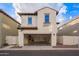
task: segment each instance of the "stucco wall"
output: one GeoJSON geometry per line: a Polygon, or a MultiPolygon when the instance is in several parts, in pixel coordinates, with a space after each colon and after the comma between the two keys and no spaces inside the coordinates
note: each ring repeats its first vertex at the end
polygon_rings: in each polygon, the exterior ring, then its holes
{"type": "Polygon", "coordinates": [[[21,21],[21,26],[24,27],[36,27],[37,25],[37,16],[31,15],[23,15],[21,21]],[[28,22],[28,17],[31,16],[32,18],[32,25],[29,25],[28,22]]]}
{"type": "Polygon", "coordinates": [[[37,16],[31,15],[29,16],[32,16],[32,22],[33,24],[32,25],[28,25],[28,15],[22,15],[21,18],[22,18],[21,21],[21,26],[24,27],[37,27],[39,29],[37,30],[23,30],[23,33],[34,33],[38,34],[41,33],[39,34],[46,33],[51,33],[52,32],[57,33],[57,29],[56,20],[56,11],[53,10],[49,8],[45,8],[41,10],[40,9],[37,13],[37,16]],[[50,17],[49,22],[50,20],[50,24],[46,24],[48,25],[44,24],[44,15],[45,13],[49,13],[50,17]]]}
{"type": "Polygon", "coordinates": [[[79,41],[79,36],[58,36],[62,39],[59,39],[61,43],[62,41],[63,39],[63,45],[77,45],[79,41]]]}
{"type": "Polygon", "coordinates": [[[63,45],[77,45],[78,44],[79,36],[63,36],[63,45]]]}
{"type": "Polygon", "coordinates": [[[18,44],[18,40],[17,42],[18,38],[17,36],[6,36],[6,43],[10,44],[8,45],[18,44]]]}
{"type": "Polygon", "coordinates": [[[18,34],[18,29],[17,28],[18,24],[10,18],[1,12],[0,13],[0,33],[1,31],[0,36],[1,36],[0,39],[0,47],[4,45],[6,42],[6,36],[17,36],[18,34]]]}
{"type": "Polygon", "coordinates": [[[0,47],[2,47],[2,21],[0,17],[0,47]]]}
{"type": "Polygon", "coordinates": [[[18,23],[17,23],[5,15],[3,14],[1,14],[2,18],[2,26],[4,31],[6,31],[6,34],[9,35],[18,35],[18,31],[17,26],[18,28],[18,23]],[[8,27],[5,27],[6,26],[8,27]]]}
{"type": "Polygon", "coordinates": [[[57,29],[56,24],[56,11],[53,10],[48,8],[44,8],[44,9],[38,11],[38,18],[37,16],[38,20],[38,23],[37,23],[39,31],[47,32],[55,32],[55,34],[57,30],[56,27],[57,29]],[[48,13],[50,15],[49,20],[50,24],[46,25],[43,23],[45,22],[44,17],[45,13],[48,13]],[[44,30],[45,31],[43,31],[43,30],[44,30]]]}

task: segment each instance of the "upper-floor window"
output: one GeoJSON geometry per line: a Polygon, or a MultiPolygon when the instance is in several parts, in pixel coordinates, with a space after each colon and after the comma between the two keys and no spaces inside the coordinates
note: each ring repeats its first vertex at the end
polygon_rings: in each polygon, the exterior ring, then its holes
{"type": "Polygon", "coordinates": [[[49,22],[49,14],[46,13],[44,17],[45,18],[45,22],[43,23],[48,24],[49,22]]]}
{"type": "Polygon", "coordinates": [[[28,18],[28,24],[30,24],[31,26],[32,22],[32,17],[30,15],[28,18]]]}

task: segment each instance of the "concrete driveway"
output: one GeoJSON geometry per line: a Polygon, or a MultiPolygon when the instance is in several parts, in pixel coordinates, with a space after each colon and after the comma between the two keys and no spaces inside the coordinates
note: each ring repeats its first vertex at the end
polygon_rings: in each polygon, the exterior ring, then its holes
{"type": "Polygon", "coordinates": [[[8,47],[0,48],[0,50],[79,50],[79,48],[54,48],[50,46],[25,46],[21,48],[11,48],[14,46],[6,46],[8,47]]]}

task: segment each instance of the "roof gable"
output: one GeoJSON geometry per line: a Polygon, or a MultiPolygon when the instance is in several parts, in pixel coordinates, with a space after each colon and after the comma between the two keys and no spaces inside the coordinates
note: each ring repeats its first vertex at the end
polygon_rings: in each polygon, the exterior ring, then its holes
{"type": "Polygon", "coordinates": [[[44,7],[42,8],[37,10],[36,12],[37,12],[43,9],[48,8],[57,12],[55,13],[58,13],[58,11],[52,8],[48,7],[44,7]]]}
{"type": "Polygon", "coordinates": [[[52,10],[56,11],[56,16],[58,13],[58,11],[52,8],[48,7],[44,7],[39,9],[33,13],[17,13],[20,15],[37,15],[37,12],[45,8],[48,8],[52,10]]]}

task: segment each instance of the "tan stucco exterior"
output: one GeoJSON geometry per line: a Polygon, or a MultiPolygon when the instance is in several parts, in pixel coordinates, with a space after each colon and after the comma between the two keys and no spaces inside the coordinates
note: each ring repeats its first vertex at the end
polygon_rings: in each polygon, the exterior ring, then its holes
{"type": "Polygon", "coordinates": [[[79,36],[58,36],[58,43],[62,44],[63,45],[78,45],[79,41],[79,36]]]}
{"type": "Polygon", "coordinates": [[[14,19],[10,18],[10,16],[5,13],[5,12],[1,10],[0,13],[0,47],[2,47],[6,42],[6,36],[18,36],[18,32],[17,28],[19,23],[15,22],[14,19]]]}
{"type": "Polygon", "coordinates": [[[62,43],[64,45],[79,45],[79,16],[78,16],[74,18],[73,19],[66,22],[59,26],[58,27],[58,34],[57,32],[58,35],[57,41],[58,40],[57,42],[62,43]],[[75,31],[76,31],[76,32],[75,33],[75,31]]]}
{"type": "MultiPolygon", "coordinates": [[[[56,11],[50,8],[46,8],[48,7],[41,9],[37,11],[37,15],[20,15],[21,17],[21,27],[37,27],[39,29],[35,30],[29,30],[25,29],[27,30],[22,30],[21,33],[23,33],[23,38],[24,36],[24,34],[51,34],[51,46],[56,46],[56,35],[57,31],[56,18],[56,11]],[[47,24],[44,24],[44,14],[47,13],[49,14],[49,22],[51,23],[47,24]],[[28,23],[28,16],[32,16],[32,25],[28,25],[27,21],[28,23]]],[[[22,45],[24,44],[23,42],[22,45]]],[[[20,36],[19,35],[19,37],[20,37],[20,36]]],[[[24,38],[23,39],[24,41],[24,38]]]]}
{"type": "Polygon", "coordinates": [[[38,30],[27,30],[29,31],[23,30],[24,33],[31,33],[29,34],[33,33],[37,34],[35,33],[40,34],[48,33],[46,34],[50,33],[49,34],[53,31],[53,32],[57,33],[57,29],[56,20],[56,11],[52,10],[48,8],[44,8],[43,10],[39,10],[38,13],[37,17],[36,15],[22,15],[21,23],[21,27],[38,27],[38,30]],[[49,13],[50,15],[50,21],[49,19],[50,23],[51,24],[45,25],[44,22],[44,15],[45,13],[49,13]],[[32,25],[28,25],[28,16],[32,16],[32,25]],[[52,28],[53,28],[53,29],[52,30],[52,28]],[[43,32],[43,30],[44,30],[44,31],[43,32]]]}
{"type": "Polygon", "coordinates": [[[23,15],[21,21],[21,27],[36,27],[37,25],[37,16],[31,15],[29,16],[32,16],[32,25],[28,25],[28,19],[29,15],[23,15]]]}

